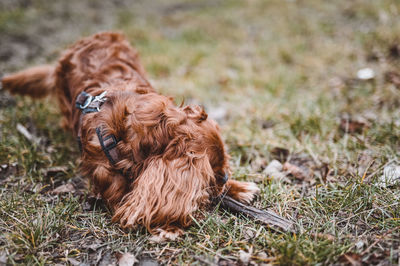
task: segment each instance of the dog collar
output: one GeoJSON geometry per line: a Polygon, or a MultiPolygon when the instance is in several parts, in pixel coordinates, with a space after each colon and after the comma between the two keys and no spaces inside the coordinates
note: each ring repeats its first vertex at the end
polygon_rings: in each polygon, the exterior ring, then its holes
{"type": "MultiPolygon", "coordinates": [[[[102,92],[101,95],[93,96],[83,91],[77,96],[75,104],[76,108],[81,109],[80,124],[82,121],[82,116],[88,113],[99,112],[102,105],[108,99],[104,96],[107,94],[107,91],[102,92]]],[[[120,140],[116,138],[113,134],[105,134],[101,126],[96,128],[96,133],[98,137],[101,147],[106,156],[112,165],[115,165],[119,160],[119,155],[117,149],[117,144],[120,140]]],[[[78,132],[78,138],[77,138],[80,151],[82,152],[81,127],[79,127],[78,132]]]]}
{"type": "Polygon", "coordinates": [[[94,97],[88,93],[84,91],[77,96],[76,103],[75,102],[76,108],[77,108],[81,110],[83,114],[91,113],[92,112],[96,112],[100,111],[100,109],[101,105],[108,99],[104,97],[107,93],[107,91],[102,92],[100,95],[94,97]]]}
{"type": "Polygon", "coordinates": [[[224,185],[228,180],[229,178],[228,174],[225,174],[222,180],[223,182],[224,185]]]}

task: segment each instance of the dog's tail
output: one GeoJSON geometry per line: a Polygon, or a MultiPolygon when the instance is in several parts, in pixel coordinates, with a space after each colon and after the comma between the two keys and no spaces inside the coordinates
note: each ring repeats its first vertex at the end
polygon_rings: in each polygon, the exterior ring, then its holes
{"type": "Polygon", "coordinates": [[[55,89],[56,85],[55,71],[55,67],[50,65],[44,65],[42,66],[33,67],[22,71],[6,76],[2,79],[2,84],[3,88],[9,91],[14,94],[28,95],[34,98],[40,98],[45,96],[51,93],[55,89]]]}

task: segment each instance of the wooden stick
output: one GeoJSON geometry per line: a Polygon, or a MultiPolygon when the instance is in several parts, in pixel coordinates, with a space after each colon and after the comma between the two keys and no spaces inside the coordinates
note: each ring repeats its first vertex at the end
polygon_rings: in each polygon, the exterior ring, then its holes
{"type": "Polygon", "coordinates": [[[16,127],[18,132],[20,133],[28,140],[32,143],[34,143],[38,145],[40,142],[40,140],[30,133],[22,124],[18,123],[17,122],[17,127],[16,127]]]}
{"type": "Polygon", "coordinates": [[[221,204],[222,207],[236,213],[240,213],[244,214],[272,227],[272,228],[277,227],[281,229],[286,232],[295,232],[293,222],[290,221],[278,215],[274,212],[270,210],[262,210],[249,206],[237,201],[230,197],[225,195],[217,199],[221,204]]]}

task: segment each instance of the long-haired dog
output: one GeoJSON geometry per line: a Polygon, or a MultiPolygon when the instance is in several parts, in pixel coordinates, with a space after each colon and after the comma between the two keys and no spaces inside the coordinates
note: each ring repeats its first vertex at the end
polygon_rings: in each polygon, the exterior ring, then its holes
{"type": "Polygon", "coordinates": [[[138,54],[120,33],[100,33],[77,42],[66,51],[57,64],[35,67],[2,78],[3,87],[13,93],[39,98],[51,94],[57,97],[63,117],[63,127],[72,131],[77,138],[81,149],[81,173],[90,179],[93,192],[101,195],[103,199],[114,212],[113,221],[118,221],[123,228],[132,228],[142,224],[153,234],[161,239],[174,239],[182,233],[182,228],[189,226],[193,218],[199,214],[198,210],[208,206],[212,198],[224,193],[242,202],[250,202],[259,190],[254,183],[237,181],[230,179],[229,158],[220,135],[218,125],[210,119],[200,106],[175,106],[171,98],[157,94],[146,78],[145,71],[139,61],[138,54]]]}

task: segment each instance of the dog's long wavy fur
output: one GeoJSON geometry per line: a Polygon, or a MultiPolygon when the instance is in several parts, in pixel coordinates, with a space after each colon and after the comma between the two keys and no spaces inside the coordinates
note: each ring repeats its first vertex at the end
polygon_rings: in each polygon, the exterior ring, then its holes
{"type": "Polygon", "coordinates": [[[230,179],[224,184],[223,177],[230,172],[227,154],[217,124],[209,118],[203,109],[198,106],[176,107],[171,98],[157,94],[148,81],[135,49],[131,47],[123,35],[116,33],[101,33],[81,40],[70,47],[56,64],[30,68],[3,78],[3,87],[13,93],[39,98],[50,94],[57,97],[63,117],[62,126],[76,135],[80,126],[82,134],[81,139],[83,147],[81,165],[81,173],[90,179],[94,193],[99,193],[114,212],[113,220],[119,222],[123,228],[143,225],[153,234],[163,238],[175,239],[197,214],[199,209],[207,207],[211,197],[225,193],[243,202],[249,202],[259,190],[254,183],[241,182],[230,179]],[[100,112],[86,114],[80,123],[80,111],[75,108],[75,99],[83,90],[92,95],[98,95],[107,89],[107,99],[100,112]],[[95,130],[99,125],[106,132],[114,135],[120,139],[117,148],[121,160],[114,166],[108,160],[101,148],[95,130]]]}

